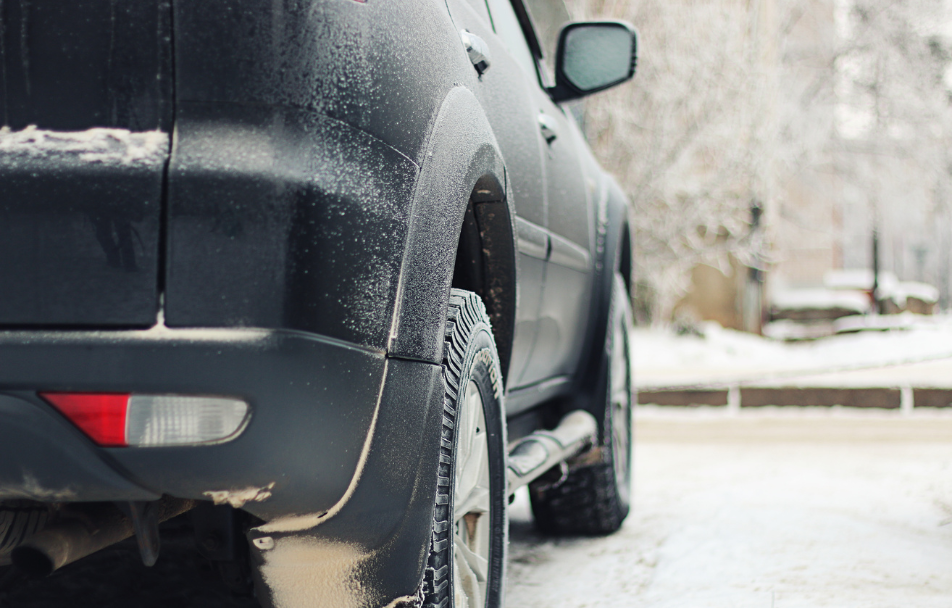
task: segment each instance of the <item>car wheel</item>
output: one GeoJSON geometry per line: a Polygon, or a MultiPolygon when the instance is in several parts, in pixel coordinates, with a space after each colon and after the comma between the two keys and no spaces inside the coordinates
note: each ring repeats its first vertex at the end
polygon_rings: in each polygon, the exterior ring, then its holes
{"type": "Polygon", "coordinates": [[[501,606],[508,528],[505,465],[506,434],[502,401],[502,381],[499,362],[487,314],[480,298],[475,293],[452,289],[445,332],[443,371],[445,385],[439,469],[433,523],[424,586],[424,607],[480,608],[501,606]]]}
{"type": "Polygon", "coordinates": [[[600,445],[578,458],[565,478],[555,483],[543,479],[529,486],[532,508],[538,529],[548,534],[606,534],[618,530],[629,511],[631,479],[632,419],[633,387],[631,367],[630,332],[632,326],[630,306],[626,285],[617,271],[614,277],[610,305],[609,324],[596,398],[605,408],[600,445]]]}

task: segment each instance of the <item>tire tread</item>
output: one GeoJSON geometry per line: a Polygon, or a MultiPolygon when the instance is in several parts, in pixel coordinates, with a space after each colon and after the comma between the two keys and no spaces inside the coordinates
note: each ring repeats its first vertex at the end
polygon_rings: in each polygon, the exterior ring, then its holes
{"type": "MultiPolygon", "coordinates": [[[[613,533],[619,529],[629,512],[628,502],[623,500],[616,480],[612,449],[608,441],[612,436],[612,419],[606,415],[602,431],[603,442],[600,461],[576,468],[559,484],[551,485],[540,481],[530,485],[531,504],[536,525],[541,532],[551,535],[601,535],[613,533]]],[[[625,331],[629,330],[630,312],[621,297],[627,295],[620,277],[616,274],[609,311],[610,323],[621,322],[625,324],[625,331]]],[[[613,333],[611,324],[607,333],[606,356],[606,365],[610,368],[611,341],[613,333]]],[[[610,374],[602,379],[604,389],[609,394],[611,389],[610,374]]],[[[611,411],[610,403],[605,406],[611,411]]]]}
{"type": "Polygon", "coordinates": [[[482,324],[489,326],[488,316],[481,300],[475,293],[453,289],[449,300],[445,330],[442,366],[446,394],[444,399],[436,502],[431,538],[431,549],[428,556],[424,579],[423,606],[427,608],[445,608],[453,605],[450,581],[452,570],[450,566],[450,555],[453,549],[453,535],[451,494],[453,487],[453,457],[457,410],[454,406],[460,394],[467,346],[472,335],[479,330],[482,324]]]}

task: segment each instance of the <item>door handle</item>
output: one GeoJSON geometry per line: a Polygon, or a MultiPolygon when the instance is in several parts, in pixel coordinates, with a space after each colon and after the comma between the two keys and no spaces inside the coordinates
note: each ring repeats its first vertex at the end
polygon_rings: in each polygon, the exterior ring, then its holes
{"type": "Polygon", "coordinates": [[[462,30],[460,33],[461,40],[469,58],[479,74],[481,75],[488,70],[491,64],[491,59],[488,45],[481,38],[466,30],[462,30]]]}
{"type": "Polygon", "coordinates": [[[551,144],[558,136],[558,131],[555,119],[541,112],[538,116],[538,122],[541,133],[548,144],[551,144]]]}

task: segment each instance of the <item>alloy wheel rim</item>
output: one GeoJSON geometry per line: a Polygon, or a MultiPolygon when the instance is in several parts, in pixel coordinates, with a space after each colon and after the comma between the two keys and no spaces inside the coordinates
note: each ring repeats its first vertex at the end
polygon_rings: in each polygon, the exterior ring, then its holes
{"type": "Polygon", "coordinates": [[[454,495],[454,548],[453,567],[454,608],[482,608],[485,603],[490,546],[490,485],[487,435],[482,397],[476,383],[470,379],[461,402],[457,418],[457,441],[454,495]]]}

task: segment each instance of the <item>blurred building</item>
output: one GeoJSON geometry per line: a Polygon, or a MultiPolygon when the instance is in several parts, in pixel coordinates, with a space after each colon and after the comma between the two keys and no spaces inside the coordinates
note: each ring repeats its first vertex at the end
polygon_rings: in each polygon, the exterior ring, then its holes
{"type": "Polygon", "coordinates": [[[835,113],[836,107],[834,62],[838,48],[834,0],[797,0],[796,7],[785,12],[780,28],[784,32],[779,60],[780,81],[778,195],[778,208],[772,223],[775,251],[771,282],[790,287],[812,287],[820,285],[826,272],[842,266],[840,239],[842,220],[838,207],[842,186],[838,176],[833,153],[833,143],[836,137],[835,113]]]}
{"type": "Polygon", "coordinates": [[[761,333],[766,316],[766,282],[770,263],[769,242],[776,238],[774,226],[782,216],[782,210],[778,208],[780,190],[784,185],[777,180],[778,142],[782,88],[782,48],[778,28],[782,27],[782,15],[777,6],[784,0],[726,0],[746,9],[747,28],[739,33],[747,39],[737,46],[746,49],[745,56],[736,59],[747,62],[747,70],[758,76],[747,94],[759,96],[759,102],[751,106],[759,115],[748,122],[748,132],[739,130],[735,136],[747,140],[746,179],[738,194],[749,201],[746,209],[739,205],[735,214],[742,216],[739,228],[734,226],[731,236],[744,245],[734,250],[717,264],[699,263],[691,268],[689,292],[675,306],[673,316],[677,318],[713,320],[725,327],[757,333],[761,333]]]}
{"type": "MultiPolygon", "coordinates": [[[[942,307],[949,306],[950,249],[952,241],[950,170],[947,141],[950,133],[949,72],[948,2],[897,3],[886,0],[783,0],[791,7],[799,6],[783,36],[781,93],[781,184],[779,213],[774,222],[776,260],[771,273],[771,292],[819,288],[832,271],[865,271],[870,278],[874,267],[904,283],[930,284],[938,288],[942,307]],[[873,233],[877,234],[877,260],[873,259],[873,233]]],[[[906,301],[898,291],[895,301],[906,301]]]]}

